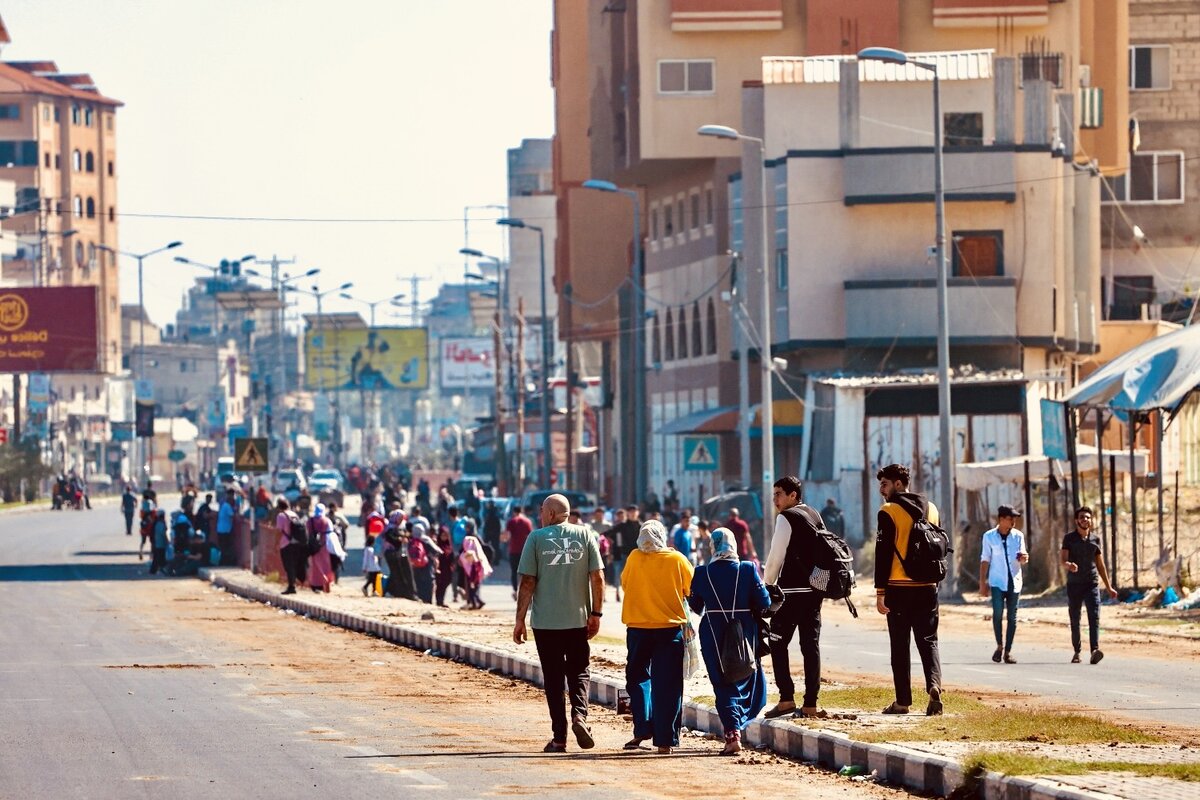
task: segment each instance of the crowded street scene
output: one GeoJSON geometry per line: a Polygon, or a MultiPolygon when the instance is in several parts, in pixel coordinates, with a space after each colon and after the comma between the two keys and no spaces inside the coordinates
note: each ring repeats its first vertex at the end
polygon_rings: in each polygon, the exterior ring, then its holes
{"type": "Polygon", "coordinates": [[[303,794],[454,797],[1200,800],[1200,326],[1195,325],[1200,224],[1200,0],[802,0],[447,0],[439,4],[272,2],[0,0],[0,372],[0,766],[0,798],[291,798],[303,794]]]}

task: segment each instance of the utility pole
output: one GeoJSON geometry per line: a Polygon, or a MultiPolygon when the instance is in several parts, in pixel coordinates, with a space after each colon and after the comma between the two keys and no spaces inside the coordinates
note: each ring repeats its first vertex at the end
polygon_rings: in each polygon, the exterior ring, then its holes
{"type": "Polygon", "coordinates": [[[566,447],[565,484],[566,488],[572,488],[574,476],[574,461],[573,452],[575,445],[574,437],[575,421],[574,386],[575,361],[570,336],[573,286],[568,282],[564,288],[564,307],[560,309],[565,321],[560,329],[565,349],[566,375],[565,398],[565,443],[566,447]]]}
{"type": "Polygon", "coordinates": [[[524,297],[518,297],[517,328],[517,345],[512,356],[516,361],[516,407],[517,411],[516,468],[517,490],[515,495],[523,495],[525,484],[524,455],[525,418],[525,362],[524,358],[525,334],[524,297]]]}
{"type": "Polygon", "coordinates": [[[501,316],[499,310],[493,314],[493,357],[492,361],[494,374],[495,410],[493,422],[494,437],[493,450],[496,478],[505,494],[509,494],[505,445],[503,394],[501,335],[501,316]]]}
{"type": "MultiPolygon", "coordinates": [[[[270,410],[268,418],[273,424],[273,417],[281,411],[284,398],[288,392],[287,381],[287,367],[283,354],[283,332],[286,308],[283,285],[280,279],[280,266],[296,264],[296,257],[284,260],[274,255],[268,260],[255,260],[257,265],[271,266],[271,287],[279,296],[280,306],[274,316],[273,335],[275,346],[275,357],[274,362],[280,372],[280,380],[272,382],[273,393],[267,397],[270,410]]],[[[281,442],[276,447],[276,463],[282,462],[283,447],[281,442]]]]}

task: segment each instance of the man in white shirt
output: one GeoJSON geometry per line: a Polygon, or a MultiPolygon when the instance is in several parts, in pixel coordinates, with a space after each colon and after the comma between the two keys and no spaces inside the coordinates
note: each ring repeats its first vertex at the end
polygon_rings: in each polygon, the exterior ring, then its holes
{"type": "Polygon", "coordinates": [[[993,613],[992,617],[996,648],[991,660],[1015,665],[1016,660],[1011,654],[1016,627],[1019,598],[1022,587],[1022,567],[1029,559],[1024,533],[1014,527],[1022,512],[1008,505],[1000,505],[997,512],[997,526],[984,533],[981,547],[980,594],[984,597],[991,596],[993,613]],[[1003,613],[1007,609],[1007,628],[1002,639],[1003,613]]]}

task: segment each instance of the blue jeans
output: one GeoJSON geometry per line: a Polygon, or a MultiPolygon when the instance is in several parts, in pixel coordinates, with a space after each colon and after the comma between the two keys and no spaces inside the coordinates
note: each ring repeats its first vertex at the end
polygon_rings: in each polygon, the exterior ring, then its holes
{"type": "Polygon", "coordinates": [[[1015,635],[1017,620],[1017,615],[1020,593],[1015,591],[1005,591],[991,586],[992,617],[995,640],[998,648],[1002,643],[1002,619],[1003,613],[1006,607],[1008,617],[1006,630],[1003,641],[1003,647],[1005,654],[1011,651],[1015,635]]]}
{"type": "Polygon", "coordinates": [[[627,629],[627,644],[628,652],[626,670],[627,690],[634,719],[634,739],[651,739],[656,747],[678,747],[682,723],[684,642],[681,627],[674,627],[657,629],[631,627],[627,629]]]}

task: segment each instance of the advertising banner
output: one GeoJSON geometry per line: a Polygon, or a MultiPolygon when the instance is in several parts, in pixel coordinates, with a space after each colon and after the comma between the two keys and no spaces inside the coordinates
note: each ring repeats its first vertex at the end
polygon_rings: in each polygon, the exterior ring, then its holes
{"type": "Polygon", "coordinates": [[[57,372],[95,372],[98,366],[98,338],[97,286],[65,286],[61,287],[29,287],[0,289],[0,373],[57,372]]]}
{"type": "Polygon", "coordinates": [[[1040,400],[1042,429],[1043,455],[1049,458],[1061,460],[1068,460],[1066,420],[1066,410],[1063,403],[1044,398],[1040,400]]]}
{"type": "Polygon", "coordinates": [[[428,389],[428,337],[426,328],[374,328],[370,329],[309,329],[305,335],[305,385],[308,390],[369,390],[428,389]]]}
{"type": "Polygon", "coordinates": [[[494,345],[492,337],[474,337],[472,338],[443,338],[440,342],[440,384],[443,389],[485,388],[494,385],[494,345]]]}

